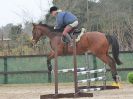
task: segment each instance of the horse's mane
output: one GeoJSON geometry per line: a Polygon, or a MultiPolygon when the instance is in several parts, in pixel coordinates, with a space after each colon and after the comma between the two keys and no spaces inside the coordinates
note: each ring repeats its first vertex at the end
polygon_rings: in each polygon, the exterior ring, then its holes
{"type": "Polygon", "coordinates": [[[40,26],[46,27],[50,29],[50,31],[53,31],[54,30],[54,26],[52,26],[45,24],[39,23],[40,26]]]}
{"type": "Polygon", "coordinates": [[[52,26],[45,24],[39,23],[40,26],[41,24],[41,26],[49,28],[50,31],[53,32],[59,32],[57,33],[63,32],[64,29],[54,29],[54,26],[52,26]]]}

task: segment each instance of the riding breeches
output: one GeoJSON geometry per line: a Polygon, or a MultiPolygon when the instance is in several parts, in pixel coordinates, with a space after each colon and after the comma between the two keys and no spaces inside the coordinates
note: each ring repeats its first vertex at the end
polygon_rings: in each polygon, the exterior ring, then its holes
{"type": "Polygon", "coordinates": [[[72,31],[72,30],[78,26],[78,21],[74,21],[74,22],[68,25],[64,28],[63,34],[64,36],[68,33],[72,31]]]}

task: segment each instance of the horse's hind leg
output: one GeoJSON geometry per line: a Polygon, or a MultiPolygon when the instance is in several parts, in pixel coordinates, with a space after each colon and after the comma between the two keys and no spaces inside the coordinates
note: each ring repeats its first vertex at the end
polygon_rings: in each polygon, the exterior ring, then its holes
{"type": "Polygon", "coordinates": [[[119,81],[117,72],[116,68],[116,64],[114,60],[108,55],[104,54],[100,55],[97,55],[97,57],[98,57],[105,63],[109,65],[112,73],[112,76],[115,82],[118,82],[119,81]]]}

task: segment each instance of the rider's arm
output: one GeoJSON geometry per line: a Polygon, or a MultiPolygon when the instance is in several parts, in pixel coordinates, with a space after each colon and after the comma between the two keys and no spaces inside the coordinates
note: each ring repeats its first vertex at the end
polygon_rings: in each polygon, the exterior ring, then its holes
{"type": "Polygon", "coordinates": [[[56,18],[56,24],[54,28],[57,29],[61,29],[62,28],[64,24],[63,23],[63,17],[64,13],[59,13],[56,18]]]}

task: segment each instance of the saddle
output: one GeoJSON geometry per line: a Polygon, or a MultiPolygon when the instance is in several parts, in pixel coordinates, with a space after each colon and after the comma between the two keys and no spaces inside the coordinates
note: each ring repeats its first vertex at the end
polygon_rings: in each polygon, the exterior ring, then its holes
{"type": "MultiPolygon", "coordinates": [[[[85,33],[85,28],[80,28],[82,29],[75,29],[71,32],[69,34],[73,40],[74,35],[76,35],[76,42],[80,41],[81,36],[85,33]]],[[[69,42],[67,38],[63,36],[62,39],[62,41],[66,44],[70,43],[69,42]]]]}

